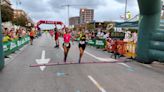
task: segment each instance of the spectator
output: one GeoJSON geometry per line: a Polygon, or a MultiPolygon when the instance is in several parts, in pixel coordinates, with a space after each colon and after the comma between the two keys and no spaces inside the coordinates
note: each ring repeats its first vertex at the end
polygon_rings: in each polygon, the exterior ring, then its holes
{"type": "Polygon", "coordinates": [[[101,35],[101,31],[99,29],[96,36],[99,38],[101,35]]]}
{"type": "Polygon", "coordinates": [[[102,32],[101,30],[100,37],[98,38],[103,38],[104,34],[103,30],[102,32]]]}
{"type": "Polygon", "coordinates": [[[27,31],[22,28],[16,29],[16,32],[14,28],[9,29],[7,28],[2,27],[3,38],[3,42],[6,42],[16,39],[26,36],[27,33],[25,32],[27,31]]]}

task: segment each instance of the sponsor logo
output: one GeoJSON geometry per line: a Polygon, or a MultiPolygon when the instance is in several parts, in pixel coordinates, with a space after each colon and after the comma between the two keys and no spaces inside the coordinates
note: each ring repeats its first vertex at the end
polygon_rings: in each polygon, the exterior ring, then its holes
{"type": "Polygon", "coordinates": [[[20,46],[22,45],[22,42],[21,41],[17,41],[17,45],[20,46]]]}
{"type": "Polygon", "coordinates": [[[104,42],[100,40],[96,40],[96,45],[100,45],[103,46],[104,44],[104,42]]]}
{"type": "Polygon", "coordinates": [[[90,40],[87,42],[90,44],[94,44],[94,41],[90,40]]]}
{"type": "Polygon", "coordinates": [[[17,47],[16,43],[11,42],[10,45],[10,50],[11,50],[16,47],[17,47]]]}
{"type": "Polygon", "coordinates": [[[8,51],[10,49],[6,46],[8,45],[3,45],[3,49],[4,51],[8,51]]]}

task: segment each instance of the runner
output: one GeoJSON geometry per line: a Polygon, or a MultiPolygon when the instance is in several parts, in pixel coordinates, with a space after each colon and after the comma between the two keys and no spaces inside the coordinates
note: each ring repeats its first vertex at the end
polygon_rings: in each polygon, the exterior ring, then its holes
{"type": "Polygon", "coordinates": [[[66,63],[67,56],[70,48],[71,46],[70,42],[71,36],[70,32],[69,34],[69,29],[67,27],[65,30],[65,34],[63,36],[64,41],[63,45],[64,53],[64,62],[66,63]]]}
{"type": "Polygon", "coordinates": [[[55,48],[58,48],[59,46],[59,33],[57,28],[54,29],[55,33],[55,40],[56,44],[55,48]]]}
{"type": "Polygon", "coordinates": [[[81,59],[83,55],[86,45],[86,36],[84,32],[85,31],[81,31],[80,35],[79,48],[80,53],[79,58],[79,63],[81,63],[81,59]]]}
{"type": "Polygon", "coordinates": [[[30,36],[30,44],[33,45],[33,40],[35,36],[35,32],[34,29],[31,29],[29,36],[30,36]]]}

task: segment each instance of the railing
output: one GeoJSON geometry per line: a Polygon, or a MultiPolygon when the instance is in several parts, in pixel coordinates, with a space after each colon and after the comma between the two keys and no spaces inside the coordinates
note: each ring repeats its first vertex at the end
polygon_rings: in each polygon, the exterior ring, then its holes
{"type": "Polygon", "coordinates": [[[29,36],[24,36],[26,37],[22,37],[22,38],[11,41],[3,43],[3,45],[4,55],[7,56],[19,49],[21,48],[30,41],[30,40],[29,36]]]}

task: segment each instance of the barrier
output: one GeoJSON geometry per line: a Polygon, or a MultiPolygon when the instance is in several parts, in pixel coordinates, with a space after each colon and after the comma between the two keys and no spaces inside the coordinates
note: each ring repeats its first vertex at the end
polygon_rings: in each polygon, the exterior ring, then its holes
{"type": "Polygon", "coordinates": [[[30,41],[30,40],[29,36],[26,36],[22,38],[18,40],[18,39],[8,42],[4,43],[3,44],[4,55],[7,56],[19,49],[21,48],[30,41]]]}
{"type": "Polygon", "coordinates": [[[121,40],[120,40],[118,41],[117,42],[117,47],[118,51],[117,49],[118,53],[118,54],[123,55],[126,53],[125,46],[126,48],[125,42],[121,40]]]}
{"type": "Polygon", "coordinates": [[[95,46],[95,40],[88,40],[87,43],[88,45],[95,46]]]}
{"type": "Polygon", "coordinates": [[[110,40],[109,39],[106,43],[106,49],[108,52],[112,52],[112,41],[110,40]]]}
{"type": "Polygon", "coordinates": [[[129,58],[135,58],[136,56],[136,43],[132,42],[125,42],[121,40],[114,41],[112,40],[110,41],[108,41],[106,46],[106,50],[110,52],[117,52],[119,54],[129,58]]]}
{"type": "Polygon", "coordinates": [[[106,44],[106,40],[105,39],[101,39],[97,40],[93,39],[95,40],[88,40],[87,43],[89,45],[101,48],[105,48],[106,44]]]}
{"type": "Polygon", "coordinates": [[[95,46],[101,48],[105,48],[106,42],[106,40],[105,39],[101,39],[99,40],[95,40],[95,46]]]}
{"type": "Polygon", "coordinates": [[[125,45],[125,54],[124,55],[125,57],[134,58],[136,57],[136,43],[132,42],[127,42],[125,45]]]}

